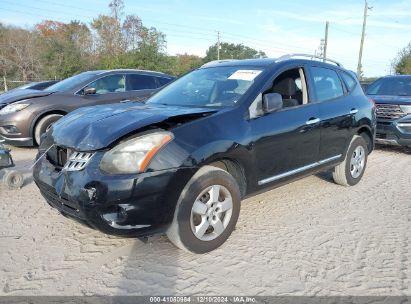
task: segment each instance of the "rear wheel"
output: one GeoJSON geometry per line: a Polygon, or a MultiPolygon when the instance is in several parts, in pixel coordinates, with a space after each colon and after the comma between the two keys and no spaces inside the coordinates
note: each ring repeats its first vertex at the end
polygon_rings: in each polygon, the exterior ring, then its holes
{"type": "Polygon", "coordinates": [[[34,138],[37,145],[41,144],[40,143],[42,133],[43,134],[50,128],[52,124],[62,117],[64,115],[58,114],[50,114],[40,119],[36,125],[34,132],[34,138]]]}
{"type": "Polygon", "coordinates": [[[352,186],[358,183],[361,179],[364,173],[366,167],[368,155],[368,147],[367,143],[363,137],[356,135],[352,140],[344,161],[334,168],[333,175],[334,181],[338,184],[345,186],[352,186]]]}
{"type": "Polygon", "coordinates": [[[233,231],[239,215],[241,197],[239,188],[234,178],[227,172],[221,169],[210,166],[205,166],[198,171],[188,183],[182,192],[177,204],[173,221],[167,232],[167,235],[171,242],[181,249],[196,253],[205,253],[214,250],[223,244],[228,238],[233,231]]]}

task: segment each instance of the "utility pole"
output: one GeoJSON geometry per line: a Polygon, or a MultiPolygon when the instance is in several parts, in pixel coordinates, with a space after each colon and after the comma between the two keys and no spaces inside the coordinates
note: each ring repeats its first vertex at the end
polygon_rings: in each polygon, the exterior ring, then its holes
{"type": "Polygon", "coordinates": [[[220,31],[217,31],[217,60],[220,60],[220,31]]]}
{"type": "Polygon", "coordinates": [[[4,88],[4,92],[7,92],[8,91],[7,80],[5,75],[3,76],[4,88]]]}
{"type": "Polygon", "coordinates": [[[327,57],[327,53],[328,39],[328,35],[329,23],[330,22],[326,21],[325,31],[324,46],[323,57],[323,61],[325,61],[327,57]]]}
{"type": "Polygon", "coordinates": [[[363,46],[364,42],[366,25],[367,17],[368,10],[370,10],[373,8],[368,6],[367,0],[365,0],[364,10],[363,23],[361,39],[360,48],[359,53],[357,70],[357,74],[361,81],[362,75],[361,76],[362,69],[362,60],[363,46]]]}
{"type": "Polygon", "coordinates": [[[316,56],[324,58],[324,47],[325,41],[326,40],[322,39],[320,40],[320,44],[318,48],[318,51],[316,51],[316,56]]]}

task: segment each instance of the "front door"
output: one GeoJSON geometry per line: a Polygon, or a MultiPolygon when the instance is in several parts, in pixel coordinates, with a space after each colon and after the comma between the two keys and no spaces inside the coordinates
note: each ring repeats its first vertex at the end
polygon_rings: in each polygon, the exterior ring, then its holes
{"type": "Polygon", "coordinates": [[[86,103],[84,106],[115,103],[128,100],[128,94],[126,91],[126,86],[125,84],[126,80],[124,74],[114,74],[105,76],[96,80],[85,88],[83,90],[90,88],[95,88],[95,94],[83,95],[84,99],[86,103]]]}
{"type": "Polygon", "coordinates": [[[263,93],[280,93],[283,99],[283,108],[272,113],[265,114],[257,118],[250,121],[252,131],[254,138],[255,163],[257,167],[258,183],[261,186],[276,181],[281,180],[293,175],[307,171],[318,161],[319,153],[320,136],[319,121],[319,109],[318,104],[312,102],[307,90],[306,75],[305,71],[303,67],[299,67],[282,72],[274,81],[271,89],[263,93]]]}

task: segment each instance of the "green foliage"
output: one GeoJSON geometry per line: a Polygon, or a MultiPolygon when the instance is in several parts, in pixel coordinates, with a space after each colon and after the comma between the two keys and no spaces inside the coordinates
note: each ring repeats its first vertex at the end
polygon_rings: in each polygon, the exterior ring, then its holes
{"type": "Polygon", "coordinates": [[[399,52],[398,56],[394,59],[393,66],[394,70],[396,74],[411,74],[411,43],[409,43],[406,47],[399,52]]]}
{"type": "MultiPolygon", "coordinates": [[[[199,67],[205,62],[217,59],[217,46],[213,45],[209,47],[205,58],[185,53],[171,56],[166,54],[166,37],[162,32],[153,27],[146,27],[137,15],[124,15],[124,0],[111,0],[109,7],[111,11],[109,15],[100,15],[92,20],[89,25],[76,21],[66,23],[50,20],[46,20],[38,24],[32,29],[24,29],[0,24],[0,76],[6,76],[22,80],[55,79],[62,79],[87,70],[125,68],[154,70],[176,75],[180,75],[199,67]]],[[[220,50],[220,59],[234,58],[238,59],[266,57],[265,53],[241,44],[222,43],[220,50]]]]}
{"type": "Polygon", "coordinates": [[[39,56],[42,68],[42,76],[47,79],[54,79],[52,78],[62,79],[91,68],[88,58],[90,56],[88,52],[84,50],[91,41],[91,35],[87,26],[77,21],[73,21],[67,24],[50,21],[45,21],[36,26],[42,46],[42,51],[39,56]]]}
{"type": "MultiPolygon", "coordinates": [[[[258,51],[242,44],[237,44],[222,42],[220,45],[220,59],[237,59],[260,58],[267,58],[266,54],[262,51],[258,51]]],[[[213,60],[217,60],[217,43],[209,47],[209,48],[206,52],[206,57],[204,58],[204,62],[208,62],[213,60]]]]}

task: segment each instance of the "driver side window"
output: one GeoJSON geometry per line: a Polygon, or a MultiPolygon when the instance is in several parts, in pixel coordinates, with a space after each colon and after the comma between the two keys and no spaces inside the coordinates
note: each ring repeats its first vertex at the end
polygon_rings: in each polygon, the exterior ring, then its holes
{"type": "Polygon", "coordinates": [[[282,96],[283,104],[283,108],[287,108],[302,105],[308,103],[308,96],[306,86],[304,73],[302,68],[297,68],[295,69],[288,70],[282,73],[275,79],[271,88],[267,93],[277,93],[282,96]]]}
{"type": "Polygon", "coordinates": [[[111,75],[104,77],[101,78],[95,81],[86,87],[86,89],[89,88],[95,88],[96,90],[96,94],[103,94],[121,92],[125,92],[125,77],[124,75],[120,75],[116,74],[118,75],[111,75]]]}

